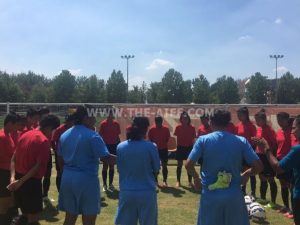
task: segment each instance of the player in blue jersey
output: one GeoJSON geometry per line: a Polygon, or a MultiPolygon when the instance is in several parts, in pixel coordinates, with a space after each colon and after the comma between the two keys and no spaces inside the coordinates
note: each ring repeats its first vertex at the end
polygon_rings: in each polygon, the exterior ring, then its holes
{"type": "Polygon", "coordinates": [[[119,184],[120,186],[119,201],[115,220],[115,224],[120,225],[135,225],[139,222],[140,225],[157,225],[157,203],[156,184],[155,177],[158,173],[160,168],[160,161],[156,145],[149,141],[144,140],[149,124],[148,118],[144,117],[135,117],[127,134],[128,140],[125,141],[119,144],[117,148],[117,167],[119,174],[119,184]]]}
{"type": "Polygon", "coordinates": [[[82,214],[82,225],[95,225],[96,216],[100,213],[100,188],[98,176],[99,164],[99,159],[106,161],[114,161],[115,157],[109,153],[104,142],[98,133],[88,128],[89,120],[87,109],[81,105],[74,114],[74,126],[62,134],[58,146],[58,158],[61,169],[59,171],[63,171],[59,195],[59,209],[66,212],[66,215],[64,225],[74,225],[78,215],[82,214]]]}
{"type": "Polygon", "coordinates": [[[216,110],[211,118],[211,123],[213,132],[198,138],[188,159],[185,166],[189,174],[193,176],[195,189],[200,187],[200,178],[194,167],[200,157],[203,161],[201,169],[202,189],[202,196],[200,201],[200,205],[197,225],[230,225],[234,224],[245,225],[250,225],[248,215],[241,186],[249,177],[262,171],[263,166],[258,157],[246,139],[242,137],[234,135],[226,131],[227,126],[230,120],[230,112],[223,110],[216,110]],[[250,165],[250,168],[241,175],[240,172],[242,168],[243,159],[250,165]]]}

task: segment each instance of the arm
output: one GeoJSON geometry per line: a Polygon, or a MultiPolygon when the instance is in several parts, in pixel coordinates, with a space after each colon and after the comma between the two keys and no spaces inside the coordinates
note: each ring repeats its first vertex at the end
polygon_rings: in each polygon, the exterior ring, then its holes
{"type": "Polygon", "coordinates": [[[11,160],[11,165],[10,170],[11,174],[10,183],[14,182],[15,180],[15,153],[14,153],[11,160]]]}
{"type": "Polygon", "coordinates": [[[250,176],[256,176],[254,175],[261,173],[263,169],[263,165],[261,161],[259,160],[255,160],[251,165],[251,167],[244,172],[242,174],[243,183],[248,180],[250,176]]]}
{"type": "Polygon", "coordinates": [[[37,162],[21,179],[17,180],[15,180],[8,185],[7,187],[10,191],[14,191],[20,188],[24,183],[25,182],[32,177],[37,173],[40,167],[40,162],[37,162]]]}

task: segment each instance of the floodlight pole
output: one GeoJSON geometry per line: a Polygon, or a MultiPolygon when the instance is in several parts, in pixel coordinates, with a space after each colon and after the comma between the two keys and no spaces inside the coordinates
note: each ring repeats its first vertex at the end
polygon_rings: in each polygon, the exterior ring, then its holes
{"type": "Polygon", "coordinates": [[[128,80],[129,74],[128,76],[129,72],[129,60],[130,58],[134,58],[136,56],[132,55],[122,55],[121,57],[122,59],[126,59],[127,71],[127,89],[126,98],[126,102],[128,102],[129,86],[129,78],[128,80]]]}
{"type": "Polygon", "coordinates": [[[278,68],[277,70],[278,61],[277,63],[278,59],[285,57],[283,56],[285,55],[277,55],[273,54],[275,55],[270,55],[270,58],[274,58],[275,60],[275,65],[276,65],[275,69],[276,73],[275,82],[275,97],[277,103],[278,86],[278,68]]]}

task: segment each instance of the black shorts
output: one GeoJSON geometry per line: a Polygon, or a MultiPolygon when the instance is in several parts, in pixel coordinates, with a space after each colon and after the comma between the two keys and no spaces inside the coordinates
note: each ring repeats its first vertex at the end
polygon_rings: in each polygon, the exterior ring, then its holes
{"type": "Polygon", "coordinates": [[[11,192],[7,189],[8,184],[9,186],[10,180],[10,171],[8,170],[0,169],[0,198],[9,197],[11,196],[11,192]]]}
{"type": "Polygon", "coordinates": [[[194,146],[183,147],[185,146],[179,146],[178,144],[176,152],[176,160],[186,160],[188,157],[193,147],[194,146]]]}
{"type": "Polygon", "coordinates": [[[275,175],[275,173],[270,164],[265,154],[257,154],[261,161],[264,167],[263,171],[260,174],[266,177],[274,177],[275,175]]]}
{"type": "Polygon", "coordinates": [[[110,154],[116,155],[116,151],[117,147],[118,144],[108,144],[106,145],[108,150],[110,154]]]}
{"type": "MultiPolygon", "coordinates": [[[[42,188],[42,184],[41,179],[31,178],[25,182],[19,189],[14,192],[15,202],[16,200],[16,205],[20,208],[23,213],[34,214],[41,212],[43,209],[42,188]]],[[[16,179],[20,179],[23,175],[19,174],[16,174],[16,179]]]]}
{"type": "Polygon", "coordinates": [[[168,149],[159,149],[158,151],[160,159],[162,163],[167,163],[168,161],[168,149]]]}

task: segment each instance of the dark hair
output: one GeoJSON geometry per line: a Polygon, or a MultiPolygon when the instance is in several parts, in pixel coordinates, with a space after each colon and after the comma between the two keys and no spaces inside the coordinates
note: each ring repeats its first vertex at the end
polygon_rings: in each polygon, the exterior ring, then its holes
{"type": "Polygon", "coordinates": [[[35,116],[39,115],[39,113],[36,109],[30,108],[27,110],[26,116],[27,118],[30,117],[30,118],[35,116]]]}
{"type": "Polygon", "coordinates": [[[10,111],[12,112],[9,112],[6,116],[4,120],[4,126],[8,124],[10,122],[13,124],[17,123],[19,120],[20,116],[15,113],[16,112],[10,111]]]}
{"type": "Polygon", "coordinates": [[[25,123],[26,121],[26,116],[24,115],[17,115],[19,116],[18,123],[25,123]]]}
{"type": "Polygon", "coordinates": [[[265,109],[261,109],[260,111],[255,114],[255,117],[263,120],[266,121],[267,119],[265,111],[265,109]]]}
{"type": "Polygon", "coordinates": [[[87,108],[83,106],[78,106],[75,113],[73,114],[74,116],[74,124],[76,125],[78,125],[82,124],[85,117],[89,117],[88,116],[87,108]]]}
{"type": "Polygon", "coordinates": [[[46,114],[49,114],[50,112],[49,108],[45,106],[41,108],[38,110],[39,115],[42,116],[46,114]]]}
{"type": "Polygon", "coordinates": [[[290,117],[288,120],[288,126],[292,127],[293,123],[295,119],[295,117],[290,117]]]}
{"type": "Polygon", "coordinates": [[[297,125],[300,125],[300,115],[298,115],[295,117],[295,121],[297,125]]]}
{"type": "Polygon", "coordinates": [[[191,121],[190,117],[186,111],[183,111],[180,115],[180,122],[182,122],[183,115],[184,117],[185,115],[188,119],[188,125],[190,125],[191,121]]]}
{"type": "Polygon", "coordinates": [[[57,128],[60,124],[60,121],[58,117],[54,115],[50,114],[51,115],[47,115],[42,118],[39,124],[42,130],[43,129],[49,127],[53,130],[57,128]]]}
{"type": "Polygon", "coordinates": [[[202,120],[205,119],[209,119],[209,115],[208,114],[204,114],[200,116],[201,121],[202,120]]]}
{"type": "Polygon", "coordinates": [[[244,107],[240,107],[237,111],[237,112],[246,116],[247,121],[250,121],[249,115],[249,111],[247,107],[245,105],[244,107]]]}
{"type": "Polygon", "coordinates": [[[65,122],[73,122],[75,118],[74,119],[74,114],[67,114],[65,117],[65,122]]]}
{"type": "Polygon", "coordinates": [[[163,120],[163,119],[161,115],[157,115],[155,118],[155,123],[158,124],[162,124],[163,120]]]}
{"type": "Polygon", "coordinates": [[[290,116],[287,112],[281,112],[277,113],[277,119],[289,120],[290,116]]]}
{"type": "Polygon", "coordinates": [[[147,117],[141,116],[139,116],[134,118],[131,126],[128,130],[127,135],[127,139],[134,140],[139,140],[143,139],[146,133],[149,126],[149,120],[147,117]]]}
{"type": "Polygon", "coordinates": [[[215,108],[214,113],[210,118],[213,124],[219,127],[227,127],[231,119],[231,116],[229,111],[222,109],[216,109],[215,108]]]}

